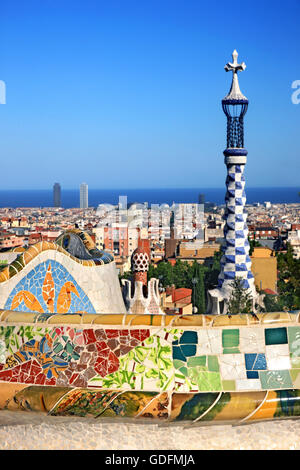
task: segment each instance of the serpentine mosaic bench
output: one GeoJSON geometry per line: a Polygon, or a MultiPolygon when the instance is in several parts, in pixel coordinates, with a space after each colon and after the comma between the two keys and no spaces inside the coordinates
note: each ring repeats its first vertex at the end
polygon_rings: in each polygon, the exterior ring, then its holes
{"type": "Polygon", "coordinates": [[[143,421],[171,423],[188,422],[193,425],[204,423],[244,423],[258,420],[300,417],[300,312],[209,316],[201,315],[173,316],[169,315],[89,314],[50,314],[0,310],[0,409],[36,411],[58,416],[93,416],[99,418],[132,418],[143,421]]]}

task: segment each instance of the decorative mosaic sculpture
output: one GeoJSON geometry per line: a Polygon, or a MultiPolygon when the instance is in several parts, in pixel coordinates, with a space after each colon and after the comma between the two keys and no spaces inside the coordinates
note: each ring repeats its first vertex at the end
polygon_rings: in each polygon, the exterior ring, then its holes
{"type": "Polygon", "coordinates": [[[0,270],[0,307],[12,310],[42,313],[46,314],[85,313],[117,313],[125,311],[125,306],[122,296],[116,268],[113,257],[108,253],[98,250],[90,236],[81,230],[68,230],[57,239],[55,243],[49,242],[39,242],[19,252],[17,258],[8,266],[0,270]]]}
{"type": "Polygon", "coordinates": [[[126,280],[122,280],[123,288],[123,293],[128,313],[139,314],[164,314],[160,307],[159,280],[153,278],[148,281],[147,278],[150,260],[149,255],[146,250],[139,246],[133,253],[131,259],[131,268],[133,276],[133,281],[126,280]]]}

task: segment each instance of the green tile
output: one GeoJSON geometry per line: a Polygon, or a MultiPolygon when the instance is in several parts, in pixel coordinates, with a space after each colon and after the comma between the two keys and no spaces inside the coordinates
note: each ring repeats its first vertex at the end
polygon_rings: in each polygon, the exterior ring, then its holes
{"type": "Polygon", "coordinates": [[[300,327],[288,327],[288,334],[289,346],[290,352],[294,353],[294,356],[300,356],[300,327]]]}
{"type": "Polygon", "coordinates": [[[278,370],[274,371],[259,371],[259,375],[261,383],[263,389],[281,389],[292,388],[293,385],[290,374],[288,370],[278,370]]]}
{"type": "Polygon", "coordinates": [[[187,363],[189,367],[201,366],[205,367],[206,366],[207,358],[204,354],[203,356],[199,356],[189,357],[187,363]]]}
{"type": "Polygon", "coordinates": [[[179,371],[186,377],[188,377],[188,371],[187,367],[182,367],[178,369],[180,370],[179,371]]]}
{"type": "Polygon", "coordinates": [[[240,352],[239,348],[226,348],[224,349],[223,350],[223,354],[229,354],[240,353],[240,352]]]}
{"type": "Polygon", "coordinates": [[[198,375],[197,382],[198,387],[199,391],[221,391],[222,389],[221,379],[220,374],[216,372],[212,372],[200,371],[198,375]]]}
{"type": "Polygon", "coordinates": [[[223,329],[222,332],[222,344],[223,348],[227,349],[228,348],[235,348],[239,346],[239,329],[223,329]]]}
{"type": "Polygon", "coordinates": [[[186,366],[186,363],[183,361],[176,359],[174,359],[173,362],[174,368],[179,369],[181,367],[186,366]]]}
{"type": "Polygon", "coordinates": [[[300,371],[299,367],[298,369],[292,369],[289,371],[290,373],[291,378],[294,383],[297,378],[300,372],[300,371]]]}
{"type": "Polygon", "coordinates": [[[233,380],[223,380],[222,383],[222,390],[227,391],[234,391],[236,388],[236,382],[233,380]]]}
{"type": "Polygon", "coordinates": [[[287,332],[287,331],[286,327],[282,327],[280,328],[265,328],[265,344],[267,345],[286,344],[288,343],[287,332]]]}
{"type": "Polygon", "coordinates": [[[208,370],[214,372],[219,372],[219,368],[218,357],[216,356],[210,355],[209,354],[207,363],[208,365],[208,370]]]}
{"type": "Polygon", "coordinates": [[[291,353],[290,356],[291,367],[295,369],[296,369],[300,368],[300,357],[295,355],[294,353],[291,353]]]}

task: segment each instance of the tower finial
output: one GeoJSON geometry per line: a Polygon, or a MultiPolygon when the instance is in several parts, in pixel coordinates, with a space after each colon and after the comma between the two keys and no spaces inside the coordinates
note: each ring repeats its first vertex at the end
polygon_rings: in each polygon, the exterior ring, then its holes
{"type": "Polygon", "coordinates": [[[223,99],[226,100],[247,100],[247,99],[242,93],[240,89],[238,80],[238,76],[237,72],[240,71],[244,71],[246,67],[245,61],[244,63],[243,61],[240,65],[237,60],[238,56],[236,49],[235,49],[232,54],[232,62],[228,62],[225,66],[224,68],[226,72],[232,71],[233,72],[231,88],[229,94],[223,99]]]}

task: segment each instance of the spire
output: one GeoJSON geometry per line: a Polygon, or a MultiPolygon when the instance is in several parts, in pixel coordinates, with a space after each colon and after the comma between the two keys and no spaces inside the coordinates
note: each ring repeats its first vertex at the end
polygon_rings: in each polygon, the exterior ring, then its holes
{"type": "Polygon", "coordinates": [[[233,75],[232,76],[232,81],[231,88],[229,94],[222,100],[225,101],[248,101],[247,99],[242,93],[239,86],[238,77],[238,71],[244,71],[246,67],[246,65],[243,61],[240,65],[237,60],[238,54],[236,50],[234,50],[232,54],[232,57],[233,61],[226,64],[224,68],[226,72],[232,71],[233,75]]]}

